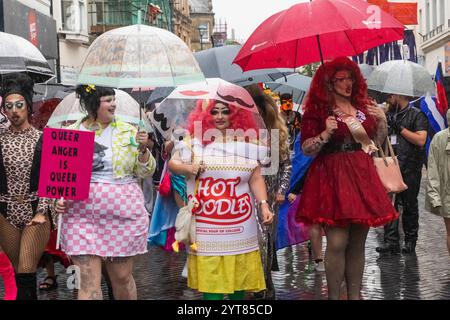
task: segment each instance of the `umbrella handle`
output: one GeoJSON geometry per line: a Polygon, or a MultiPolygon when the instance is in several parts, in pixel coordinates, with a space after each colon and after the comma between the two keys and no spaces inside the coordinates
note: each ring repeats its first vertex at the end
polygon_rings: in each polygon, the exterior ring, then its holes
{"type": "MultiPolygon", "coordinates": [[[[140,146],[139,145],[136,141],[134,136],[130,137],[130,144],[136,147],[140,146]]],[[[143,120],[141,119],[139,122],[138,126],[139,130],[137,131],[141,131],[141,129],[145,127],[145,124],[143,120]]]]}

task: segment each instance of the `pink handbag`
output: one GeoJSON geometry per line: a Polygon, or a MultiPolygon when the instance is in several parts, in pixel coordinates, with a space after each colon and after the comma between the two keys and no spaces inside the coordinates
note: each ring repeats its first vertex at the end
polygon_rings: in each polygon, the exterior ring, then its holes
{"type": "Polygon", "coordinates": [[[386,143],[387,147],[386,153],[382,146],[378,145],[377,146],[379,150],[378,153],[379,153],[378,157],[373,158],[376,169],[382,183],[388,193],[399,193],[406,190],[409,187],[404,183],[400,169],[398,161],[388,137],[387,137],[383,145],[383,147],[386,143]]]}

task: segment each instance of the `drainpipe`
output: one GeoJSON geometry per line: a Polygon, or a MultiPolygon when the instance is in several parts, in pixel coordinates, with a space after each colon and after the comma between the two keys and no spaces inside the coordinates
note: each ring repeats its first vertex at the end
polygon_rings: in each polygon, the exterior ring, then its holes
{"type": "MultiPolygon", "coordinates": [[[[60,54],[59,41],[58,32],[56,32],[57,53],[56,63],[55,70],[56,68],[57,83],[61,83],[61,72],[60,67],[61,69],[60,62],[60,54]]],[[[53,0],[51,0],[50,3],[50,14],[53,19],[53,0]]]]}

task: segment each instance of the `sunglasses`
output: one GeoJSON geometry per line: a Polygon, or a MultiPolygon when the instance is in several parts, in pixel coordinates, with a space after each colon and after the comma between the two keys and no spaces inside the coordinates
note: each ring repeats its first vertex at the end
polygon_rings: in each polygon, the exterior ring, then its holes
{"type": "Polygon", "coordinates": [[[337,77],[333,79],[333,82],[338,82],[343,83],[341,82],[347,81],[354,82],[354,81],[353,77],[347,77],[337,78],[337,77]]]}
{"type": "Polygon", "coordinates": [[[7,110],[11,110],[15,107],[17,109],[21,109],[25,107],[25,101],[23,100],[18,100],[20,101],[11,102],[7,102],[5,103],[5,107],[7,110]]]}
{"type": "Polygon", "coordinates": [[[223,115],[230,115],[231,113],[230,109],[222,109],[220,110],[216,109],[212,109],[210,112],[210,114],[214,116],[219,114],[220,112],[223,115]]]}

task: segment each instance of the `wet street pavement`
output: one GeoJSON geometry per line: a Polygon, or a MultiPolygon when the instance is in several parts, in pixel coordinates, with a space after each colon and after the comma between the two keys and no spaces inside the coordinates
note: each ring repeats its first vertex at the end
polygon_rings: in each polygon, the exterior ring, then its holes
{"type": "MultiPolygon", "coordinates": [[[[389,255],[380,257],[375,251],[375,247],[382,241],[383,228],[371,229],[366,246],[366,263],[363,281],[362,298],[373,300],[425,299],[450,300],[450,259],[446,246],[446,235],[443,219],[430,214],[424,211],[424,182],[423,180],[419,198],[420,212],[420,233],[415,255],[389,255]]],[[[186,279],[180,276],[186,257],[185,253],[177,254],[166,252],[156,247],[150,247],[148,253],[137,258],[134,271],[138,293],[138,299],[155,299],[196,300],[201,299],[201,294],[186,287],[186,279]]],[[[278,251],[280,271],[272,272],[278,300],[298,300],[327,299],[327,293],[325,273],[319,273],[315,272],[305,243],[278,251]]],[[[58,275],[58,289],[50,292],[42,292],[38,295],[40,300],[66,300],[76,298],[75,292],[67,288],[66,282],[69,276],[58,263],[56,267],[58,275]]],[[[46,274],[40,270],[38,277],[38,282],[42,281],[46,274]]],[[[0,283],[0,297],[3,297],[3,283],[0,283]]],[[[103,283],[104,296],[107,300],[107,289],[103,283]]],[[[426,180],[426,171],[422,175],[426,180]]]]}

